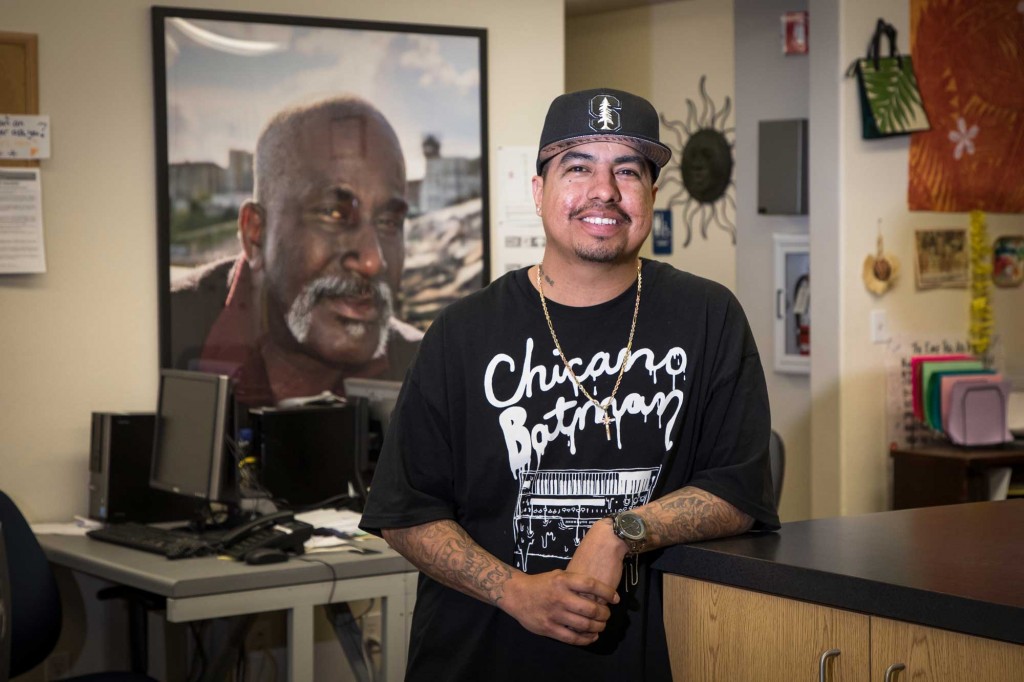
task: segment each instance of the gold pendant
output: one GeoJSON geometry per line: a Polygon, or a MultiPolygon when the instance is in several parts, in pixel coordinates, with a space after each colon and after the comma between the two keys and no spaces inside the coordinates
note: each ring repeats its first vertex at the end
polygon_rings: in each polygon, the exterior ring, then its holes
{"type": "Polygon", "coordinates": [[[609,416],[606,407],[604,410],[603,424],[604,423],[606,430],[606,437],[609,442],[610,440],[610,424],[612,420],[609,416]]]}

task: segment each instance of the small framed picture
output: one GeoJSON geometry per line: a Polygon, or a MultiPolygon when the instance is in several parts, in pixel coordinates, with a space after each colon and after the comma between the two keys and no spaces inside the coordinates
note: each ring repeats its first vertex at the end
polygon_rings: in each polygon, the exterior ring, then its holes
{"type": "Polygon", "coordinates": [[[1000,236],[994,241],[992,253],[993,257],[993,267],[992,278],[995,285],[1002,287],[1019,287],[1024,279],[1024,236],[1014,236],[1000,236]]]}
{"type": "Polygon", "coordinates": [[[802,55],[808,53],[808,11],[793,11],[783,13],[781,20],[781,27],[783,54],[788,55],[802,55]]]}
{"type": "Polygon", "coordinates": [[[918,289],[946,288],[967,288],[969,280],[969,259],[967,234],[965,229],[922,229],[915,232],[915,280],[918,289]]]}

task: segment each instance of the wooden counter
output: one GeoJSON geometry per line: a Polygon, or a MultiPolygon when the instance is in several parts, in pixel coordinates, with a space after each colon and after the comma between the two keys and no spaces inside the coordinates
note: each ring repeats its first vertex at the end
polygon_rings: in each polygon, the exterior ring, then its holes
{"type": "Polygon", "coordinates": [[[665,576],[665,618],[674,671],[679,679],[811,679],[823,667],[833,671],[832,680],[1018,680],[1024,679],[1024,565],[1024,499],[923,508],[784,524],[779,533],[736,537],[670,548],[654,564],[665,576]],[[906,676],[885,677],[886,669],[903,661],[906,676]],[[834,648],[844,652],[831,661],[826,654],[834,648]]]}

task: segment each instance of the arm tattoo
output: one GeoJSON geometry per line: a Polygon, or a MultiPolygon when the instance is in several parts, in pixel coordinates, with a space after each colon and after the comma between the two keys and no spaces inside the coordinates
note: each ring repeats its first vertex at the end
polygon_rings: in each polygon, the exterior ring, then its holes
{"type": "Polygon", "coordinates": [[[650,536],[648,547],[653,548],[738,534],[749,530],[753,524],[753,519],[727,502],[699,488],[685,487],[647,505],[642,511],[650,536]]]}
{"type": "Polygon", "coordinates": [[[473,540],[463,528],[452,520],[441,520],[413,527],[397,529],[384,529],[383,534],[390,545],[423,572],[447,586],[497,606],[504,595],[504,585],[512,576],[512,568],[489,553],[473,540]]]}

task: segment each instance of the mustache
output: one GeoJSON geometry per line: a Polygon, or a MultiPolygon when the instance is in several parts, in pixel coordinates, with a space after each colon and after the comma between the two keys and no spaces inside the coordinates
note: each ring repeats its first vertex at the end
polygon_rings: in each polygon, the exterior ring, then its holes
{"type": "MultiPolygon", "coordinates": [[[[329,275],[318,278],[306,286],[293,302],[286,316],[286,323],[295,338],[301,343],[306,343],[310,331],[313,310],[319,301],[325,298],[338,298],[371,296],[374,304],[380,314],[376,325],[385,330],[393,313],[393,299],[390,286],[382,280],[370,280],[357,275],[347,276],[329,275]]],[[[349,332],[354,335],[365,333],[366,327],[361,323],[353,323],[349,332]]],[[[387,334],[381,334],[378,348],[375,357],[386,350],[387,334]]]]}
{"type": "Polygon", "coordinates": [[[358,276],[345,277],[334,275],[329,275],[317,279],[307,285],[303,294],[315,302],[325,297],[330,298],[373,297],[374,302],[379,308],[392,298],[389,285],[381,280],[371,280],[358,276]]]}
{"type": "Polygon", "coordinates": [[[569,219],[575,219],[586,212],[595,210],[606,211],[612,210],[619,218],[622,222],[631,223],[631,218],[620,207],[617,203],[611,204],[599,201],[595,201],[589,203],[570,212],[569,219]]]}

